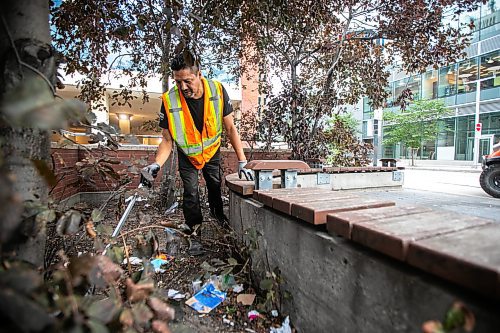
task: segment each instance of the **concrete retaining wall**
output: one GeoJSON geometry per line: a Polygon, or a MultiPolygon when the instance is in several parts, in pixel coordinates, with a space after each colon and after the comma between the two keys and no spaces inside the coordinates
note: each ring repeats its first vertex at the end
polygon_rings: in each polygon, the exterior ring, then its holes
{"type": "Polygon", "coordinates": [[[293,298],[284,301],[281,313],[290,314],[293,325],[301,332],[421,332],[421,326],[425,321],[435,319],[442,320],[453,302],[457,300],[464,302],[476,317],[476,328],[473,332],[497,332],[500,328],[500,303],[481,298],[430,275],[383,256],[338,237],[331,237],[324,229],[301,223],[290,217],[278,213],[265,207],[257,201],[230,192],[230,221],[236,232],[246,241],[245,231],[253,227],[263,235],[257,239],[258,249],[252,252],[252,268],[257,276],[264,277],[265,272],[278,268],[285,281],[282,285],[282,290],[290,292],[293,298]]]}
{"type": "Polygon", "coordinates": [[[334,190],[357,189],[392,187],[402,188],[404,181],[404,171],[394,171],[399,174],[401,178],[397,180],[393,176],[394,172],[377,172],[355,173],[336,173],[328,174],[330,180],[330,184],[324,185],[318,185],[317,180],[317,174],[300,174],[297,180],[297,185],[300,187],[310,187],[330,189],[334,190]]]}

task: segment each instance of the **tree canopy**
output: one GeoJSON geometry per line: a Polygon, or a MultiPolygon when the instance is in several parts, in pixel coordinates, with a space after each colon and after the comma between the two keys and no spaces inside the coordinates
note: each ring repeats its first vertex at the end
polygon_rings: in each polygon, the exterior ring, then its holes
{"type": "Polygon", "coordinates": [[[420,100],[412,104],[409,108],[398,113],[388,112],[384,113],[384,121],[387,126],[384,127],[384,145],[391,145],[399,143],[404,144],[407,148],[412,148],[412,160],[413,158],[413,152],[422,146],[425,141],[434,140],[439,133],[448,130],[440,119],[450,114],[450,110],[446,108],[442,100],[420,100]]]}
{"type": "Polygon", "coordinates": [[[446,108],[442,100],[420,100],[411,105],[408,109],[404,110],[399,113],[387,112],[384,115],[384,121],[387,126],[384,129],[384,144],[388,145],[402,143],[408,147],[415,148],[420,147],[423,142],[436,138],[437,134],[444,130],[439,121],[439,120],[450,113],[450,110],[446,108]]]}
{"type": "MultiPolygon", "coordinates": [[[[242,14],[245,38],[254,42],[259,57],[266,60],[269,69],[282,79],[284,88],[280,93],[270,94],[267,110],[261,123],[262,131],[268,131],[269,136],[275,135],[284,137],[290,145],[295,158],[325,156],[327,145],[322,144],[325,121],[332,115],[340,111],[342,105],[355,103],[363,96],[369,96],[373,108],[382,108],[388,95],[387,89],[389,74],[395,67],[410,74],[423,71],[429,67],[439,67],[464,56],[464,50],[469,41],[467,25],[472,26],[470,21],[459,26],[458,15],[477,8],[481,1],[448,1],[420,2],[395,0],[387,1],[334,1],[330,0],[308,1],[269,1],[258,0],[244,3],[242,14]],[[456,22],[454,26],[446,22],[456,22]]],[[[408,88],[402,95],[399,102],[404,105],[413,98],[408,88]]]]}
{"type": "Polygon", "coordinates": [[[230,70],[234,73],[238,72],[238,58],[234,56],[239,52],[239,14],[236,2],[228,1],[190,1],[164,0],[130,1],[126,0],[112,1],[99,0],[90,2],[82,0],[73,0],[51,5],[53,27],[52,36],[57,49],[64,57],[66,64],[65,70],[68,75],[77,72],[85,77],[80,83],[82,99],[87,102],[99,101],[104,88],[103,76],[118,68],[113,74],[127,77],[130,81],[113,95],[124,104],[133,98],[132,90],[142,89],[144,99],[147,100],[146,84],[148,78],[155,74],[160,74],[163,79],[163,91],[168,90],[169,64],[173,55],[187,49],[202,55],[202,66],[214,66],[230,70]]]}

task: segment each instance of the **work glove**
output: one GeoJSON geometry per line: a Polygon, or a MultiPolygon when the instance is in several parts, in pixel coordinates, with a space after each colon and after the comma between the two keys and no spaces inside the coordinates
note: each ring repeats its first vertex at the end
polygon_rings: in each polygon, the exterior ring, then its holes
{"type": "Polygon", "coordinates": [[[141,176],[140,183],[144,186],[148,186],[146,187],[151,188],[154,181],[160,169],[160,165],[158,163],[154,163],[144,167],[141,171],[141,176]]]}
{"type": "Polygon", "coordinates": [[[242,174],[245,176],[246,180],[254,180],[253,174],[251,170],[247,169],[245,169],[245,164],[246,166],[247,162],[246,160],[242,161],[239,161],[238,164],[238,174],[240,179],[242,178],[242,174]]]}

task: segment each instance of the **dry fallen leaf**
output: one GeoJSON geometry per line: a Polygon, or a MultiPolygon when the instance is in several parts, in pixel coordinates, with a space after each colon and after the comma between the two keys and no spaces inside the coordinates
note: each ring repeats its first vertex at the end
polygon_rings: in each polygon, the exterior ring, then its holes
{"type": "Polygon", "coordinates": [[[94,223],[90,220],[86,223],[85,228],[85,229],[89,237],[93,239],[97,236],[96,232],[94,228],[94,223]]]}
{"type": "Polygon", "coordinates": [[[120,266],[114,263],[109,257],[100,255],[102,256],[96,256],[97,264],[96,262],[97,267],[102,273],[102,274],[105,279],[105,280],[109,282],[118,280],[123,272],[123,271],[120,266]]]}
{"type": "Polygon", "coordinates": [[[239,294],[237,297],[237,303],[241,303],[244,305],[252,305],[255,299],[256,295],[254,294],[239,294]]]}
{"type": "Polygon", "coordinates": [[[466,332],[472,332],[475,326],[475,318],[474,314],[461,302],[457,301],[453,303],[452,308],[454,310],[462,312],[464,316],[464,322],[463,327],[466,332]]]}
{"type": "Polygon", "coordinates": [[[133,316],[131,312],[128,308],[125,308],[121,313],[119,318],[120,322],[123,326],[123,331],[126,331],[126,328],[131,327],[132,327],[133,323],[134,323],[133,318],[133,316]]]}
{"type": "Polygon", "coordinates": [[[422,328],[422,332],[425,333],[442,333],[444,332],[443,329],[441,322],[440,322],[436,320],[431,320],[423,323],[422,328]]]}
{"type": "Polygon", "coordinates": [[[136,284],[129,278],[126,280],[127,294],[128,300],[133,303],[133,302],[137,302],[145,299],[153,292],[154,288],[154,285],[151,281],[150,283],[136,284]]]}
{"type": "Polygon", "coordinates": [[[168,327],[168,325],[164,322],[160,320],[154,320],[152,323],[152,328],[154,333],[171,333],[171,332],[168,327]]]}
{"type": "Polygon", "coordinates": [[[155,315],[158,319],[166,321],[170,321],[174,319],[175,317],[175,310],[164,302],[160,300],[161,299],[155,297],[151,297],[148,301],[148,305],[153,311],[155,315]]]}

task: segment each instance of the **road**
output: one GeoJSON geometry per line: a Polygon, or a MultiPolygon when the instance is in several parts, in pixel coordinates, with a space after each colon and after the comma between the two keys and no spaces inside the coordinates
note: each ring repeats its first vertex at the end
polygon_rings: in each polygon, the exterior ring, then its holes
{"type": "Polygon", "coordinates": [[[500,222],[500,199],[494,198],[485,193],[481,188],[479,184],[479,172],[422,170],[406,169],[404,172],[404,184],[403,189],[395,190],[382,190],[366,191],[366,194],[374,198],[393,200],[397,203],[403,203],[416,204],[437,209],[442,209],[469,215],[491,219],[500,222]]]}

